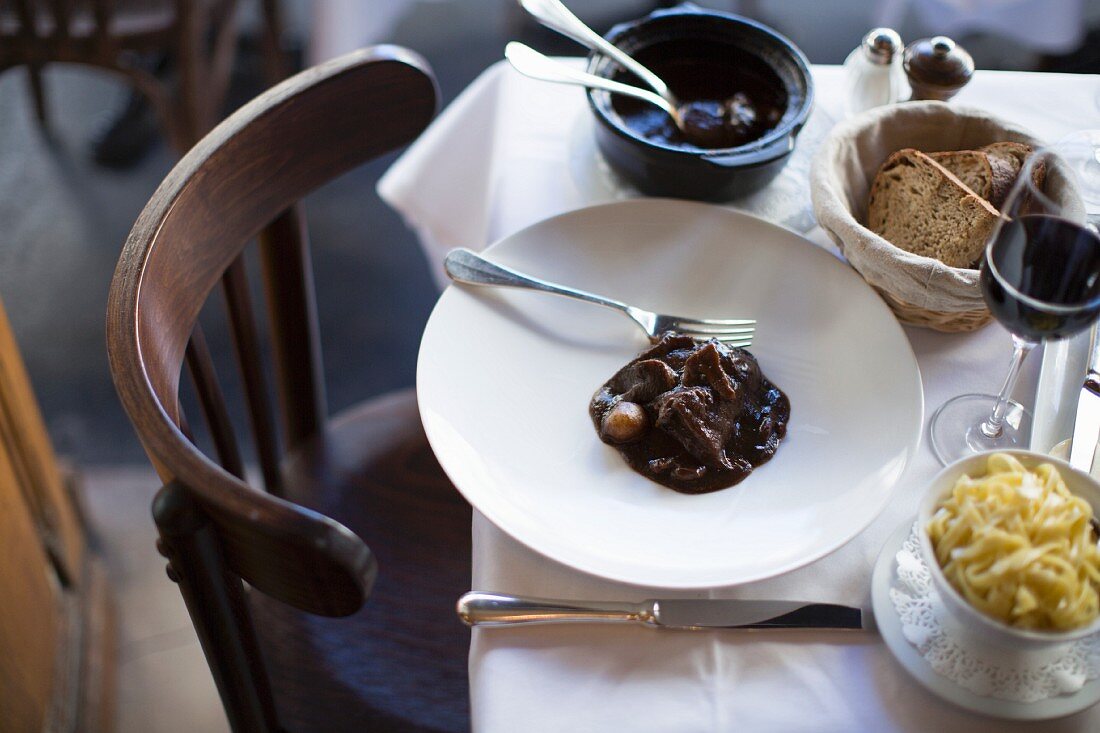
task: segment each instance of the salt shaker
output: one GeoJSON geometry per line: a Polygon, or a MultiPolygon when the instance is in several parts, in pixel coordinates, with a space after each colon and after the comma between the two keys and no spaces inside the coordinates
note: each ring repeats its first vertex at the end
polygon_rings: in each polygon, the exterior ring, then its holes
{"type": "Polygon", "coordinates": [[[864,37],[859,47],[850,54],[844,64],[848,79],[847,114],[853,115],[874,107],[893,103],[900,100],[905,83],[904,73],[901,68],[902,40],[897,32],[888,28],[875,28],[864,37]]]}
{"type": "Polygon", "coordinates": [[[912,100],[938,100],[946,102],[970,81],[974,73],[974,61],[968,52],[948,37],[937,36],[932,38],[915,41],[905,49],[903,65],[913,92],[912,100]]]}

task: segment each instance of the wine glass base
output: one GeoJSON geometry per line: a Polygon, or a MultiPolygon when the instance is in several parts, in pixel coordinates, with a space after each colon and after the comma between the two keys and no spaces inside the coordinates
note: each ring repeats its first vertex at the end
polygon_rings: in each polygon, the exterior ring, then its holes
{"type": "Polygon", "coordinates": [[[933,452],[942,464],[946,465],[964,457],[985,451],[1021,448],[1027,449],[1030,439],[1032,415],[1023,405],[1014,401],[1008,402],[1000,435],[990,438],[981,431],[981,424],[988,419],[997,399],[996,395],[984,394],[966,394],[950,399],[935,411],[930,424],[930,435],[933,452]]]}

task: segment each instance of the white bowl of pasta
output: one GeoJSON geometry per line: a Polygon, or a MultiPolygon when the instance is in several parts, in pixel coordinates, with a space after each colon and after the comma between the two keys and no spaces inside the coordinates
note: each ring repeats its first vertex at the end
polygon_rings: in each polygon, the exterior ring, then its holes
{"type": "Polygon", "coordinates": [[[1063,644],[1100,631],[1100,549],[1091,518],[1100,508],[1100,482],[1060,460],[1038,452],[1014,450],[977,454],[948,465],[933,480],[919,507],[918,526],[921,550],[944,608],[961,628],[1001,647],[1034,648],[1063,644]]]}

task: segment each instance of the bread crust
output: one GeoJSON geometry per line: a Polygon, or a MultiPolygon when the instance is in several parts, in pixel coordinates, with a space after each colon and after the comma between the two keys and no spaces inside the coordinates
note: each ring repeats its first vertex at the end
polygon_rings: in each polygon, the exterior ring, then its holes
{"type": "MultiPolygon", "coordinates": [[[[1015,182],[1027,159],[1034,151],[1032,146],[1022,143],[1007,141],[1002,141],[984,146],[980,149],[987,154],[991,160],[1000,162],[1003,166],[1011,171],[1011,177],[999,202],[993,204],[999,208],[1003,205],[1005,198],[1015,182]]],[[[1035,187],[1041,191],[1045,180],[1045,165],[1040,161],[1032,170],[1032,180],[1035,187]]]]}

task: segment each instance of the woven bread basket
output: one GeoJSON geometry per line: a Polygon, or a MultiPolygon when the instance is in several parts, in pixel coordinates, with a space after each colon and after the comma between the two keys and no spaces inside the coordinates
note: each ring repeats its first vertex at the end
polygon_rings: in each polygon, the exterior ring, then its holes
{"type": "MultiPolygon", "coordinates": [[[[973,331],[992,319],[980,291],[978,270],[949,267],[935,259],[906,252],[864,227],[869,190],[876,172],[890,154],[902,148],[915,148],[925,152],[974,149],[998,141],[1022,142],[1038,149],[1040,142],[1024,130],[978,110],[950,106],[941,102],[910,102],[874,109],[837,125],[823,141],[815,155],[811,170],[811,193],[816,219],[842,251],[851,266],[882,296],[901,322],[947,332],[973,331]]],[[[1046,191],[1054,199],[1069,194],[1061,178],[1048,176],[1046,191]]]]}

